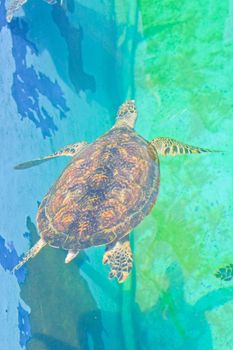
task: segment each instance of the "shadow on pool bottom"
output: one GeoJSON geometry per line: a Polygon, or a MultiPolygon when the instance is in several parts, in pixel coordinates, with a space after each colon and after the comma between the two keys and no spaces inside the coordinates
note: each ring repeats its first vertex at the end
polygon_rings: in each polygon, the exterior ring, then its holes
{"type": "MultiPolygon", "coordinates": [[[[89,288],[87,283],[79,272],[79,267],[88,259],[84,252],[73,262],[68,265],[64,264],[65,252],[61,250],[45,247],[40,254],[30,261],[27,265],[28,274],[27,272],[26,280],[21,289],[21,297],[31,307],[30,320],[32,338],[27,343],[27,350],[58,350],[91,349],[91,343],[95,344],[94,349],[104,349],[103,336],[104,329],[102,323],[101,313],[89,288]]],[[[37,229],[28,217],[27,224],[32,245],[38,239],[37,229]]]]}
{"type": "MultiPolygon", "coordinates": [[[[138,304],[131,297],[131,310],[125,310],[121,308],[122,297],[123,293],[131,293],[131,291],[123,291],[121,287],[105,278],[92,268],[85,252],[81,252],[77,258],[68,265],[64,264],[65,252],[61,250],[45,247],[41,253],[27,264],[28,271],[25,282],[22,286],[21,293],[22,298],[31,307],[30,320],[32,338],[27,342],[26,350],[110,350],[109,344],[112,344],[111,349],[132,350],[161,349],[165,350],[186,349],[195,350],[199,347],[212,350],[213,345],[211,328],[205,313],[225,304],[233,299],[233,287],[217,289],[204,296],[192,305],[186,302],[184,292],[184,280],[181,267],[176,263],[172,263],[165,272],[169,282],[169,287],[165,290],[161,290],[157,303],[149,309],[142,312],[138,304]],[[79,273],[79,267],[89,266],[88,274],[99,286],[104,295],[111,296],[113,304],[118,304],[115,313],[103,311],[99,309],[87,282],[79,273]],[[134,349],[130,349],[126,346],[127,328],[133,327],[134,341],[134,349]],[[123,312],[132,312],[133,325],[122,324],[122,316],[123,312]],[[103,322],[103,312],[106,320],[108,320],[107,331],[103,322]]],[[[28,217],[27,226],[33,244],[38,238],[35,226],[28,217]]]]}

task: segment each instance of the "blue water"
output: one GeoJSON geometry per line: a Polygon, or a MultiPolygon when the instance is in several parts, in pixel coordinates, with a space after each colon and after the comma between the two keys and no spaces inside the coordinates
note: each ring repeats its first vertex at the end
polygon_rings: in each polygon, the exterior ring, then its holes
{"type": "Polygon", "coordinates": [[[15,17],[9,25],[5,20],[5,4],[2,0],[0,17],[1,39],[1,47],[4,51],[3,60],[0,65],[2,78],[1,87],[3,92],[2,101],[8,100],[7,113],[2,114],[1,147],[8,151],[4,154],[0,182],[4,184],[2,210],[4,221],[1,226],[1,262],[2,270],[11,285],[10,291],[5,290],[15,302],[0,323],[4,336],[0,343],[10,350],[23,348],[32,349],[115,349],[124,348],[124,331],[122,327],[122,288],[107,280],[107,271],[101,264],[103,250],[90,250],[71,264],[68,270],[65,266],[63,251],[44,251],[36,262],[37,274],[27,267],[16,273],[17,281],[11,271],[21,255],[33,241],[38,239],[34,225],[37,206],[50,186],[66,164],[67,160],[54,161],[47,166],[20,173],[13,170],[13,166],[21,161],[49,153],[67,144],[83,140],[92,141],[113,125],[117,108],[128,97],[133,97],[133,55],[132,48],[136,41],[134,23],[125,30],[124,22],[118,26],[113,1],[106,5],[96,2],[95,6],[85,6],[69,0],[65,9],[56,5],[51,7],[44,3],[29,2],[20,12],[23,17],[15,17]],[[8,341],[8,329],[16,329],[8,341]],[[15,282],[19,283],[19,287],[15,287],[15,282]],[[45,288],[43,293],[41,286],[45,288]]]}

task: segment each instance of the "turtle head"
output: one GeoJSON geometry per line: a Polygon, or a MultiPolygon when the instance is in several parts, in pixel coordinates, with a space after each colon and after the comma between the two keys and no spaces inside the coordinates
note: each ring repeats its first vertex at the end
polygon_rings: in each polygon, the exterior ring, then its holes
{"type": "Polygon", "coordinates": [[[132,128],[134,128],[137,117],[137,111],[134,100],[127,100],[126,102],[121,105],[117,113],[116,122],[116,127],[120,127],[124,125],[127,125],[131,127],[132,128]]]}

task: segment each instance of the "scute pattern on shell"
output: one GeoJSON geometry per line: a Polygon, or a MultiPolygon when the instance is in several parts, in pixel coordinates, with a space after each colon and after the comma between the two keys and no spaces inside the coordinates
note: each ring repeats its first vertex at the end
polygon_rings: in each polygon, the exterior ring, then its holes
{"type": "Polygon", "coordinates": [[[156,201],[159,185],[159,162],[156,152],[151,150],[148,142],[134,132],[131,128],[123,127],[112,129],[92,144],[86,148],[68,165],[42,202],[38,212],[37,221],[40,234],[50,245],[70,249],[82,249],[112,242],[115,238],[121,238],[139,224],[150,211],[156,201]]]}

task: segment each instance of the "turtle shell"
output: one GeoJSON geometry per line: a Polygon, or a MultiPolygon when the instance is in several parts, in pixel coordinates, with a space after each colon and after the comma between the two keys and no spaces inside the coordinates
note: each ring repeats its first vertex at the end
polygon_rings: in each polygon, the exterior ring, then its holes
{"type": "Polygon", "coordinates": [[[129,127],[122,127],[112,129],[95,142],[85,148],[65,169],[57,181],[45,197],[40,206],[37,218],[38,227],[41,235],[51,246],[60,247],[67,249],[80,249],[109,243],[116,239],[124,236],[137,226],[150,211],[156,201],[159,185],[159,162],[157,154],[150,144],[129,127]]]}

